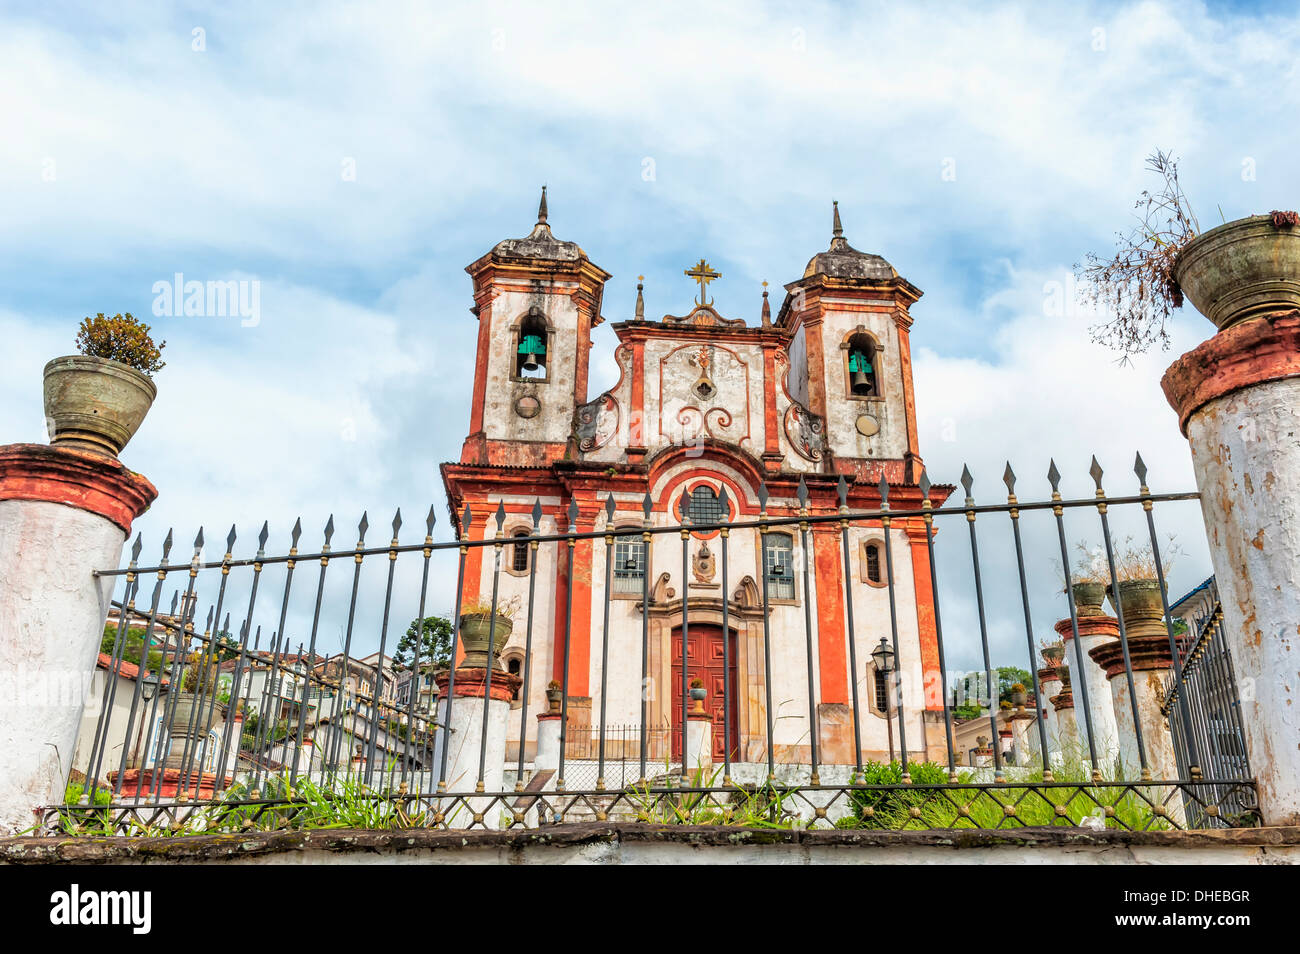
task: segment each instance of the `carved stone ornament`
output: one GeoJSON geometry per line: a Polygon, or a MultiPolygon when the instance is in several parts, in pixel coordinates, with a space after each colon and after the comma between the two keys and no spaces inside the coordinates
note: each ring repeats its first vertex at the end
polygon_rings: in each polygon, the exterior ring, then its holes
{"type": "Polygon", "coordinates": [[[798,403],[792,403],[786,412],[784,420],[786,435],[793,448],[801,457],[813,462],[820,462],[825,451],[824,436],[824,423],[821,417],[811,412],[798,403]]]}

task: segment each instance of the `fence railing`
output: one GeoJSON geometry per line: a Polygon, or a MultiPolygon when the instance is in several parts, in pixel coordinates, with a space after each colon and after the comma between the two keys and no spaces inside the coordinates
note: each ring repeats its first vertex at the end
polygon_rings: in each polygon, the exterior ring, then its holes
{"type": "MultiPolygon", "coordinates": [[[[145,647],[156,629],[167,632],[163,689],[145,700],[140,679],[129,691],[125,739],[162,714],[158,755],[146,786],[128,770],[127,745],[114,769],[106,755],[118,681],[108,680],[85,774],[87,794],[107,786],[112,804],[47,807],[49,830],[89,825],[119,831],[298,823],[320,806],[302,795],[306,788],[337,804],[370,798],[382,823],[528,825],[583,817],[916,827],[1078,824],[1087,816],[1127,829],[1246,824],[1254,790],[1247,766],[1215,749],[1204,684],[1212,678],[1205,654],[1184,659],[1175,630],[1153,509],[1199,495],[1150,492],[1139,455],[1136,493],[1109,496],[1093,459],[1094,496],[1066,499],[1053,462],[1046,499],[1021,501],[1008,464],[1005,500],[977,503],[969,470],[962,473],[963,503],[944,504],[953,487],[878,485],[879,506],[851,509],[845,478],[776,499],[760,484],[748,513],[719,493],[724,522],[692,523],[685,493],[678,521],[668,503],[643,497],[640,520],[627,525],[612,494],[591,529],[579,530],[578,502],[571,500],[553,532],[543,532],[543,504],[534,502],[526,532],[507,535],[505,502],[485,521],[466,505],[449,540],[437,541],[432,507],[420,542],[400,543],[400,510],[388,544],[372,545],[363,514],[354,547],[335,550],[332,517],[317,548],[300,551],[300,522],[285,553],[268,554],[265,523],[252,556],[237,556],[233,527],[220,560],[205,560],[202,530],[187,562],[172,564],[170,533],[157,564],[141,565],[138,537],[128,567],[100,572],[121,582],[113,664],[122,661],[129,619],[145,620],[145,647]],[[359,656],[392,653],[407,619],[431,616],[430,580],[455,579],[450,646],[419,645],[404,663],[416,669],[444,666],[466,654],[461,612],[465,595],[489,594],[495,633],[508,563],[521,601],[508,646],[520,656],[519,707],[508,714],[513,756],[500,791],[486,789],[488,749],[484,743],[475,779],[450,779],[446,698],[455,693],[455,668],[437,714],[359,692],[343,693],[328,672],[346,673],[359,656]],[[1073,677],[1057,700],[1075,699],[1076,736],[1052,738],[1040,703],[1023,736],[1031,764],[1007,767],[995,742],[988,767],[959,765],[949,664],[955,653],[982,660],[988,698],[996,701],[989,621],[992,604],[1019,628],[1034,700],[1046,700],[1039,678],[1042,602],[1057,599],[1073,677]],[[1095,513],[1123,671],[1137,759],[1124,765],[1097,724],[1080,624],[1065,523],[1095,513]],[[1135,689],[1127,610],[1119,587],[1121,546],[1112,524],[1121,510],[1134,516],[1160,595],[1159,627],[1172,655],[1169,738],[1152,738],[1135,689]],[[242,664],[225,698],[200,678],[206,665],[256,652],[264,624],[272,631],[270,687],[281,678],[279,661],[295,648],[307,697],[327,700],[318,712],[291,700],[283,711],[259,710],[252,732],[238,725],[242,664]],[[704,771],[671,754],[689,752],[694,633],[720,633],[713,731],[726,741],[704,771]],[[560,682],[558,766],[542,788],[533,758],[541,693],[550,674],[560,682]],[[972,587],[941,586],[936,533],[944,522],[969,528],[951,542],[948,569],[967,561],[972,587]],[[827,683],[839,664],[825,650],[824,632],[841,632],[848,701],[826,703],[827,683]],[[161,603],[166,581],[176,573],[186,577],[181,623],[168,622],[161,603]],[[590,614],[574,613],[575,558],[592,585],[590,614]],[[210,771],[195,756],[216,728],[221,751],[210,771]],[[571,692],[581,664],[596,691],[585,698],[571,692]],[[610,732],[610,711],[637,713],[631,727],[610,732]],[[324,634],[338,632],[339,653],[323,657],[324,634]],[[883,767],[882,722],[897,764],[883,767]],[[211,606],[201,633],[192,618],[201,602],[211,606]],[[887,707],[869,697],[879,683],[891,693],[887,707]],[[377,563],[385,569],[363,587],[363,570],[377,563]],[[558,596],[564,610],[537,596],[541,587],[558,596]],[[526,575],[512,549],[528,547],[526,575]],[[1003,543],[989,552],[987,536],[996,529],[1003,543]],[[1158,760],[1172,746],[1177,768],[1158,760]],[[280,593],[267,608],[268,579],[280,593]],[[579,729],[580,703],[592,728],[579,729]]],[[[1220,688],[1231,683],[1230,663],[1218,639],[1212,677],[1220,688]]],[[[486,725],[492,681],[505,671],[489,667],[482,697],[486,725]]],[[[998,739],[996,707],[980,717],[998,739]]]]}
{"type": "MultiPolygon", "coordinates": [[[[1212,779],[1252,778],[1242,723],[1240,694],[1230,655],[1223,636],[1223,615],[1215,581],[1210,581],[1206,609],[1187,620],[1189,633],[1180,673],[1168,675],[1162,711],[1168,719],[1175,742],[1175,749],[1181,756],[1189,747],[1186,739],[1194,740],[1190,747],[1203,755],[1203,772],[1212,779]],[[1178,704],[1180,697],[1187,699],[1185,708],[1178,704]]],[[[1187,809],[1195,823],[1205,823],[1207,808],[1226,813],[1232,820],[1252,818],[1256,808],[1250,792],[1234,785],[1220,785],[1215,792],[1211,806],[1188,804],[1187,809]]]]}

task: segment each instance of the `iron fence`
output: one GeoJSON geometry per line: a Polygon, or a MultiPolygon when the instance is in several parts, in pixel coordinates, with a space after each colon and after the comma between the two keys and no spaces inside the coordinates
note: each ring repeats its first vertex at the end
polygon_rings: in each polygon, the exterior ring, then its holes
{"type": "MultiPolygon", "coordinates": [[[[133,682],[125,736],[132,739],[142,723],[158,734],[132,772],[124,745],[115,772],[106,761],[117,680],[107,680],[80,804],[44,807],[43,829],[142,832],[312,824],[325,806],[376,825],[533,825],[578,818],[889,827],[1003,827],[1033,824],[1103,824],[1127,829],[1247,824],[1254,791],[1247,764],[1215,747],[1210,709],[1232,682],[1231,665],[1210,621],[1199,630],[1217,655],[1183,653],[1175,632],[1153,512],[1157,505],[1198,499],[1197,493],[1151,493],[1139,455],[1136,494],[1109,496],[1093,459],[1094,496],[1066,499],[1054,461],[1048,471],[1049,498],[1022,502],[1008,464],[1005,501],[977,503],[970,472],[962,471],[963,502],[951,506],[923,471],[907,506],[890,505],[901,486],[880,481],[876,509],[850,509],[846,478],[830,485],[839,502],[813,506],[804,477],[792,498],[774,499],[759,485],[757,517],[693,524],[684,498],[681,521],[655,522],[656,502],[645,494],[640,526],[618,525],[614,496],[606,496],[604,528],[580,531],[577,500],[568,501],[566,527],[542,533],[543,503],[534,501],[528,533],[507,535],[504,501],[485,522],[466,505],[449,540],[437,541],[432,507],[420,542],[400,543],[400,510],[386,545],[369,544],[364,514],[353,547],[335,550],[333,517],[316,549],[300,552],[301,523],[295,524],[287,553],[268,554],[265,523],[252,556],[237,557],[233,526],[220,561],[204,561],[202,530],[186,563],[170,564],[171,533],[156,564],[141,566],[138,537],[128,566],[98,574],[121,581],[120,616],[111,654],[115,671],[123,660],[129,620],[144,621],[141,673],[156,632],[165,635],[157,692],[146,694],[147,677],[133,682]],[[448,782],[449,727],[440,715],[466,669],[447,668],[443,706],[398,705],[385,697],[384,658],[395,646],[395,601],[426,619],[435,556],[455,559],[450,649],[417,645],[404,664],[422,672],[465,654],[462,613],[471,556],[491,555],[489,642],[495,639],[505,547],[528,547],[519,689],[514,756],[499,790],[489,788],[487,733],[481,733],[476,781],[448,782]],[[1073,775],[1041,714],[1032,721],[1030,766],[1006,766],[995,744],[987,768],[959,765],[947,659],[957,646],[983,658],[989,700],[995,699],[980,533],[1011,531],[1002,555],[1014,569],[998,576],[1023,627],[1035,707],[1044,712],[1028,567],[1022,520],[1042,518],[1049,560],[1059,558],[1075,679],[1061,695],[1078,694],[1080,767],[1073,775]],[[722,757],[704,772],[672,757],[666,734],[680,733],[680,752],[689,752],[690,661],[692,545],[705,536],[718,547],[721,631],[744,609],[729,544],[740,533],[756,534],[759,582],[747,577],[757,636],[744,686],[734,677],[730,636],[722,638],[722,757]],[[1076,601],[1064,515],[1097,516],[1137,756],[1133,765],[1111,764],[1093,717],[1076,601]],[[1152,772],[1153,739],[1144,736],[1110,517],[1119,507],[1142,513],[1172,666],[1167,705],[1178,769],[1152,772]],[[823,618],[814,623],[809,536],[838,536],[849,681],[847,748],[823,736],[817,657],[823,618]],[[599,703],[591,702],[591,729],[574,723],[574,586],[563,586],[564,614],[538,612],[538,589],[574,579],[576,548],[603,541],[603,599],[591,611],[591,654],[599,653],[599,703]],[[885,670],[889,705],[863,704],[858,634],[869,630],[896,661],[917,653],[901,639],[901,606],[929,585],[938,686],[920,698],[905,691],[904,666],[885,670]],[[650,617],[672,594],[647,571],[650,543],[680,537],[680,682],[665,688],[672,723],[660,728],[649,710],[650,617]],[[634,726],[609,726],[611,596],[630,597],[628,579],[639,582],[640,643],[618,663],[640,673],[639,718],[634,726]],[[558,764],[545,774],[529,761],[535,682],[547,673],[546,649],[560,683],[558,764]],[[943,521],[964,522],[974,589],[962,595],[940,586],[935,534],[943,521]],[[774,671],[773,600],[797,601],[803,625],[779,636],[802,651],[804,667],[774,671]],[[862,527],[883,534],[872,562],[879,584],[854,577],[849,532],[862,527]],[[377,685],[350,688],[346,680],[363,634],[378,638],[377,685]],[[898,762],[881,766],[864,757],[864,720],[886,720],[898,762]],[[900,585],[892,526],[917,526],[922,540],[907,588],[900,585]],[[246,663],[260,650],[263,618],[274,620],[262,700],[250,701],[246,663]],[[854,619],[855,592],[872,584],[887,594],[888,618],[854,619]],[[959,597],[974,601],[976,626],[945,630],[944,608],[959,597]],[[734,700],[742,695],[759,714],[741,745],[734,745],[734,700]],[[304,639],[289,653],[290,597],[305,591],[304,639]],[[204,679],[205,666],[235,660],[230,690],[222,693],[204,679]],[[792,715],[772,693],[776,678],[804,681],[792,715]],[[307,688],[274,709],[267,691],[284,677],[307,688]],[[778,742],[775,721],[807,719],[798,745],[778,742]],[[383,564],[381,601],[362,586],[363,568],[383,564]],[[186,589],[162,612],[165,581],[184,573],[186,589]],[[327,573],[341,562],[352,566],[335,595],[327,594],[327,573]],[[269,613],[261,599],[265,575],[283,578],[269,613]],[[338,628],[341,652],[321,656],[322,633],[338,628]],[[928,722],[940,722],[941,743],[914,737],[928,722]],[[202,596],[211,606],[201,633],[193,620],[202,596]],[[374,631],[358,624],[362,607],[379,621],[374,631]],[[308,565],[319,567],[306,588],[294,586],[308,565]],[[769,546],[777,532],[790,536],[789,551],[769,546]],[[539,552],[552,557],[547,575],[539,580],[539,552]],[[541,637],[556,618],[561,619],[548,646],[541,637]],[[90,803],[103,784],[111,803],[90,803]],[[252,730],[237,723],[241,701],[252,730]],[[640,541],[639,555],[618,546],[640,541]],[[398,583],[399,565],[415,568],[398,583]],[[620,552],[623,575],[612,585],[620,552]]],[[[483,672],[483,725],[488,722],[493,681],[510,679],[503,668],[483,672]]],[[[997,739],[996,711],[984,717],[997,739]]],[[[731,514],[725,487],[720,512],[731,514]]]]}
{"type": "MultiPolygon", "coordinates": [[[[1189,747],[1203,754],[1204,770],[1210,777],[1225,779],[1252,778],[1242,723],[1240,694],[1230,655],[1223,636],[1223,615],[1215,582],[1211,579],[1205,609],[1185,620],[1188,626],[1181,672],[1168,674],[1162,712],[1168,720],[1180,758],[1180,771],[1184,766],[1182,755],[1189,747]],[[1185,698],[1187,706],[1179,705],[1180,698],[1185,698]]],[[[1220,785],[1214,793],[1211,807],[1188,803],[1187,810],[1196,823],[1205,823],[1206,813],[1225,812],[1233,822],[1250,822],[1256,814],[1253,793],[1236,785],[1220,785]]]]}

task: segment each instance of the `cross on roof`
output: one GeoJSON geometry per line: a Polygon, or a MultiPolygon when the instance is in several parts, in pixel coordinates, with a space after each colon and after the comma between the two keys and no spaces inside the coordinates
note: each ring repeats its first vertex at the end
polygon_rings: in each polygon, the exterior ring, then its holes
{"type": "Polygon", "coordinates": [[[694,279],[700,286],[700,291],[697,303],[701,305],[712,305],[712,300],[706,300],[706,287],[708,283],[717,278],[721,277],[721,273],[714,271],[702,257],[697,264],[683,273],[687,276],[694,279]]]}

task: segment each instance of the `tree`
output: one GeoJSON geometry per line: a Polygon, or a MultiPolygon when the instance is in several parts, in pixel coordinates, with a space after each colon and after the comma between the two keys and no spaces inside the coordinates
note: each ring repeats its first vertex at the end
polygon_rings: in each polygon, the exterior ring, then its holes
{"type": "Polygon", "coordinates": [[[444,617],[431,616],[412,621],[403,637],[399,641],[393,655],[393,669],[398,670],[410,669],[416,662],[416,651],[418,646],[418,664],[422,670],[429,667],[436,669],[451,667],[452,623],[444,617]]]}
{"type": "Polygon", "coordinates": [[[1026,670],[1015,667],[998,667],[998,683],[999,701],[1011,701],[1011,687],[1017,683],[1027,688],[1032,692],[1033,681],[1030,673],[1026,670]]]}

